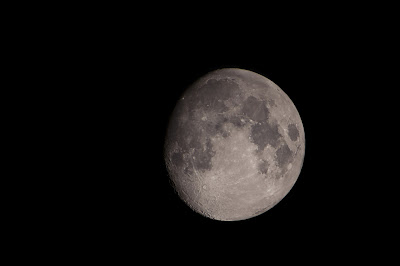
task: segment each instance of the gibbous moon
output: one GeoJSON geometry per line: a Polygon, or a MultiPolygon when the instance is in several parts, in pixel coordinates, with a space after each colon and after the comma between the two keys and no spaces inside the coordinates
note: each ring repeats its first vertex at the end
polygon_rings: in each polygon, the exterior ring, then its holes
{"type": "Polygon", "coordinates": [[[266,212],[284,198],[296,182],[301,170],[305,153],[305,138],[303,125],[299,113],[290,98],[272,81],[256,73],[244,69],[227,68],[210,72],[192,84],[179,99],[169,121],[165,142],[164,153],[167,169],[172,183],[180,198],[194,211],[208,218],[224,221],[232,221],[248,219],[266,212]]]}

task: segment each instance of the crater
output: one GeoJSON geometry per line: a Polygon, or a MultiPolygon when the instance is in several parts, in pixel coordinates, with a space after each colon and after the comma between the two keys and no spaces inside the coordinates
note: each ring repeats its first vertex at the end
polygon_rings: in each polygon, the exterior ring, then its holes
{"type": "Polygon", "coordinates": [[[299,132],[296,125],[294,124],[289,124],[288,127],[288,134],[290,138],[292,141],[296,141],[297,140],[299,136],[299,132]]]}
{"type": "Polygon", "coordinates": [[[271,124],[267,122],[262,123],[256,124],[251,127],[251,138],[253,143],[257,145],[259,150],[263,150],[267,145],[268,144],[275,148],[279,145],[279,141],[281,137],[281,134],[279,133],[277,124],[275,124],[271,125],[271,124]]]}

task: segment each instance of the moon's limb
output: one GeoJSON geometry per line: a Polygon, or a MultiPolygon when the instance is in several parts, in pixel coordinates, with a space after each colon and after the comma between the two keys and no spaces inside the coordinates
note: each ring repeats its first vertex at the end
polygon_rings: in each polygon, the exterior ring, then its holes
{"type": "Polygon", "coordinates": [[[305,142],[303,126],[299,115],[294,105],[287,95],[274,83],[261,75],[243,69],[220,69],[207,74],[194,83],[179,100],[171,118],[165,142],[165,156],[170,177],[180,197],[195,211],[213,219],[222,220],[239,220],[251,218],[268,210],[280,201],[289,191],[297,179],[302,166],[305,142]]]}

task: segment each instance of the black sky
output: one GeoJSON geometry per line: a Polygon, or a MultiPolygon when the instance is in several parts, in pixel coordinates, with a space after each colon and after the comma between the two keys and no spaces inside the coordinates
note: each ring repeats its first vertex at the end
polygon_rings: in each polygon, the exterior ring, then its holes
{"type": "Polygon", "coordinates": [[[233,233],[245,239],[258,235],[262,238],[278,240],[289,239],[298,245],[304,240],[323,242],[352,234],[351,238],[361,236],[358,225],[359,217],[366,215],[364,204],[363,189],[358,170],[365,136],[358,134],[363,125],[361,117],[363,112],[365,88],[362,79],[367,61],[358,41],[345,27],[337,27],[335,23],[326,23],[320,27],[310,20],[305,23],[253,28],[248,25],[240,27],[241,23],[215,26],[205,24],[184,26],[184,21],[164,24],[160,21],[154,25],[102,29],[93,33],[79,50],[79,64],[74,73],[80,73],[84,80],[75,87],[76,94],[86,109],[83,124],[89,129],[85,134],[92,157],[88,159],[90,166],[97,174],[83,177],[82,186],[91,191],[84,213],[89,221],[101,221],[88,224],[88,228],[107,227],[106,234],[124,234],[132,238],[144,231],[147,236],[140,239],[166,244],[173,238],[181,239],[182,243],[193,243],[195,237],[210,237],[215,242],[219,235],[225,241],[234,240],[233,233]],[[178,98],[190,84],[208,72],[224,67],[233,67],[251,70],[268,78],[278,85],[292,100],[299,112],[305,129],[306,149],[303,168],[297,182],[289,194],[276,206],[264,214],[249,220],[227,223],[207,219],[192,211],[181,201],[170,186],[163,158],[164,137],[169,117],[178,98]]]}

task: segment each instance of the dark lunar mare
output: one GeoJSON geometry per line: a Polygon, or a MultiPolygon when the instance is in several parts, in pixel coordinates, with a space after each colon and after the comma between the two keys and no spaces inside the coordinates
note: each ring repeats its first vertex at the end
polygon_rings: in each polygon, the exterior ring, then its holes
{"type": "Polygon", "coordinates": [[[194,154],[193,152],[194,160],[194,167],[196,167],[196,170],[204,171],[209,170],[211,170],[212,166],[211,160],[212,158],[215,154],[211,141],[208,137],[206,140],[205,138],[205,149],[201,143],[201,147],[194,147],[194,154]]]}
{"type": "Polygon", "coordinates": [[[293,153],[288,146],[286,142],[284,142],[282,146],[280,146],[278,150],[276,152],[276,160],[278,164],[278,166],[282,169],[286,169],[286,167],[289,163],[293,161],[293,153]]]}
{"type": "Polygon", "coordinates": [[[212,169],[211,159],[215,155],[210,138],[204,135],[199,134],[193,127],[197,126],[190,122],[187,121],[185,129],[181,128],[174,132],[181,132],[180,134],[185,137],[176,139],[179,147],[177,151],[172,154],[171,159],[174,166],[178,169],[182,169],[185,173],[192,174],[194,169],[190,168],[194,168],[199,171],[204,171],[212,169]]]}
{"type": "Polygon", "coordinates": [[[233,116],[229,118],[229,122],[231,123],[238,128],[241,128],[245,126],[246,125],[246,121],[242,118],[236,115],[233,116]]]}
{"type": "Polygon", "coordinates": [[[199,108],[203,109],[217,113],[221,113],[227,111],[228,107],[224,103],[225,100],[229,100],[231,98],[236,94],[239,93],[240,89],[237,83],[229,79],[215,80],[217,79],[210,79],[204,85],[199,87],[196,91],[196,101],[195,105],[199,108]]]}
{"type": "Polygon", "coordinates": [[[242,110],[242,113],[252,120],[259,122],[264,122],[268,120],[269,116],[269,111],[264,102],[264,101],[259,100],[252,96],[249,96],[244,102],[242,110]]]}
{"type": "Polygon", "coordinates": [[[292,141],[296,141],[297,140],[299,136],[299,132],[295,124],[289,124],[288,127],[288,134],[290,138],[292,141]]]}
{"type": "Polygon", "coordinates": [[[249,96],[244,102],[241,110],[241,114],[245,117],[245,121],[250,119],[258,123],[251,126],[251,138],[252,142],[258,146],[258,150],[261,151],[269,144],[274,147],[278,147],[281,136],[278,130],[278,125],[272,124],[268,121],[270,114],[265,101],[258,99],[253,96],[249,96]]]}
{"type": "Polygon", "coordinates": [[[172,164],[178,169],[182,169],[185,174],[193,174],[194,170],[199,171],[203,171],[211,170],[212,166],[211,160],[215,153],[210,138],[218,134],[224,137],[228,137],[230,133],[223,129],[223,124],[229,121],[223,113],[229,109],[223,102],[230,99],[240,92],[238,84],[229,79],[223,79],[219,80],[211,79],[204,84],[194,89],[193,93],[184,96],[184,99],[179,101],[172,115],[168,132],[168,139],[172,142],[177,142],[179,149],[171,157],[172,164]],[[196,111],[203,111],[213,114],[213,119],[204,120],[199,120],[195,115],[196,111]],[[183,122],[177,119],[187,114],[189,118],[183,122]]]}
{"type": "Polygon", "coordinates": [[[268,162],[264,160],[260,160],[262,161],[258,164],[258,170],[263,174],[267,174],[267,173],[269,166],[268,162]]]}
{"type": "Polygon", "coordinates": [[[278,130],[278,125],[276,124],[270,124],[269,122],[265,121],[264,122],[256,124],[251,127],[251,136],[252,142],[258,146],[259,151],[263,150],[267,145],[268,144],[275,148],[279,145],[280,141],[281,135],[278,130]]]}
{"type": "Polygon", "coordinates": [[[173,153],[172,157],[171,155],[171,160],[173,164],[175,167],[179,167],[179,168],[183,166],[184,164],[184,160],[182,152],[175,152],[177,153],[173,153]]]}

